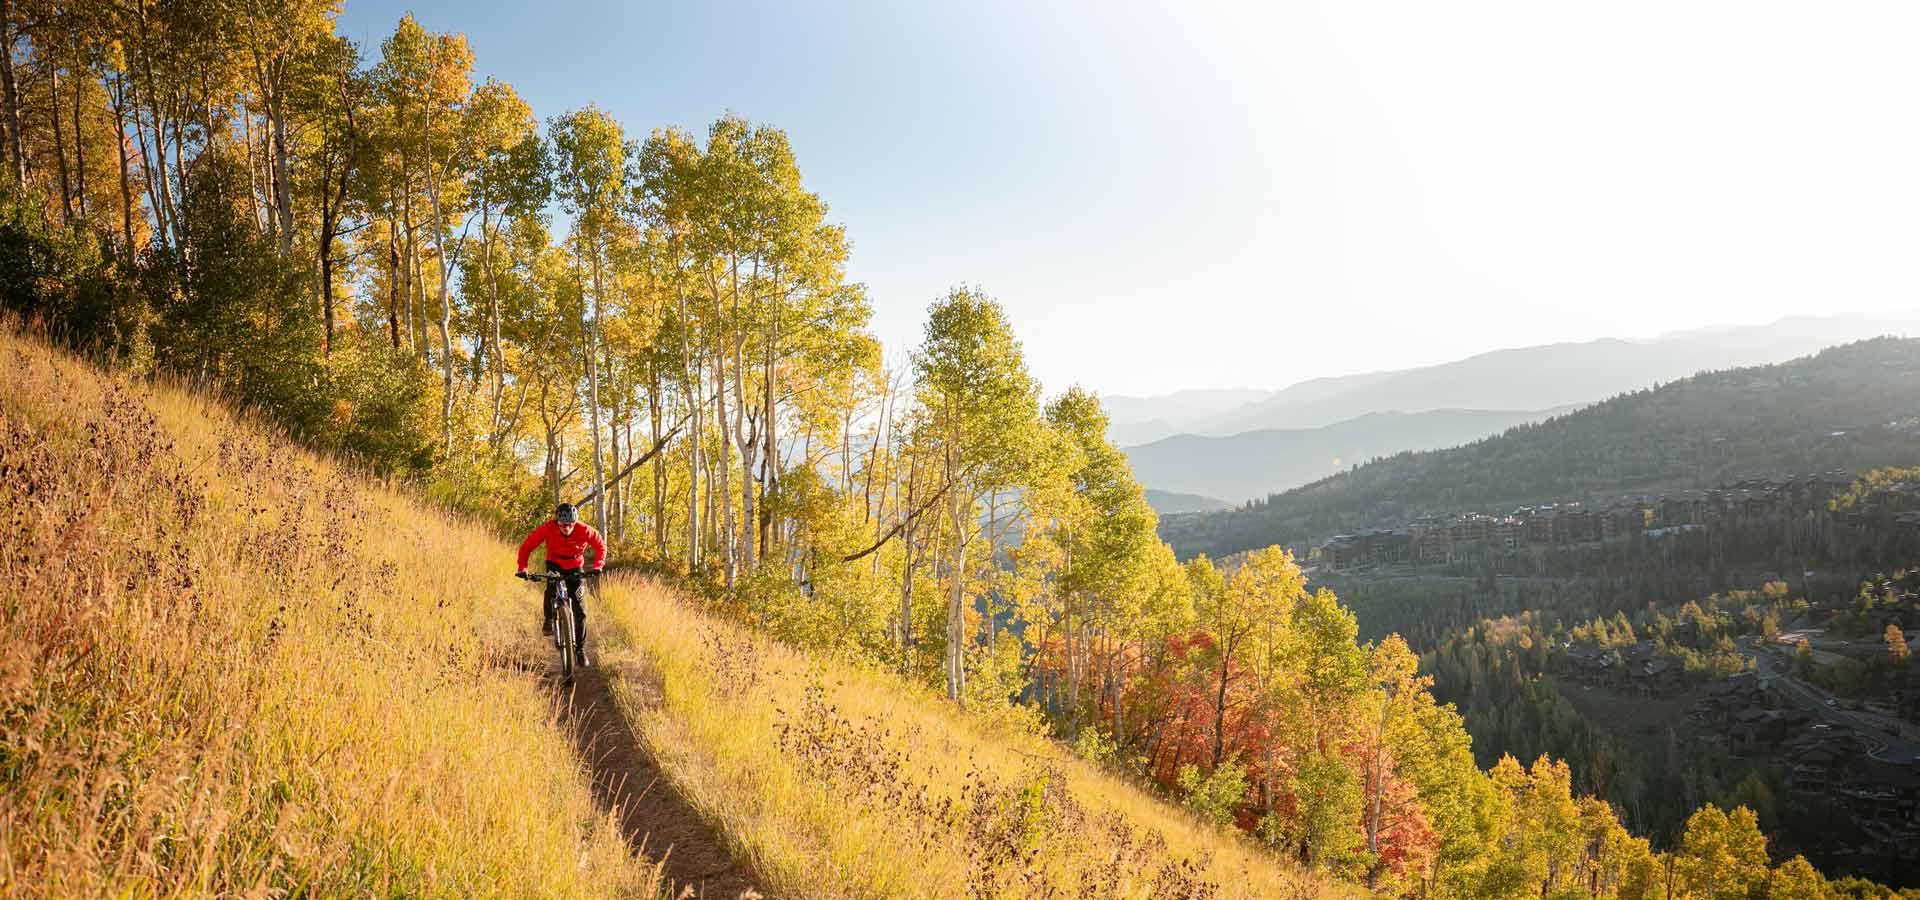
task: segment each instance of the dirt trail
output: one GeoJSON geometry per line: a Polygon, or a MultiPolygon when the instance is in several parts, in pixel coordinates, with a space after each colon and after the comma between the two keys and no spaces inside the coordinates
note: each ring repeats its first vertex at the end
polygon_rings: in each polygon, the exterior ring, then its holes
{"type": "MultiPolygon", "coordinates": [[[[721,836],[704,822],[695,808],[680,795],[640,741],[616,703],[598,658],[593,666],[579,673],[569,688],[554,681],[560,720],[574,740],[578,753],[591,769],[593,792],[603,808],[613,811],[631,848],[657,862],[664,856],[663,871],[671,887],[670,896],[733,900],[744,897],[761,897],[749,872],[732,858],[721,836]]],[[[644,692],[656,690],[646,672],[624,672],[630,683],[644,692]]]]}

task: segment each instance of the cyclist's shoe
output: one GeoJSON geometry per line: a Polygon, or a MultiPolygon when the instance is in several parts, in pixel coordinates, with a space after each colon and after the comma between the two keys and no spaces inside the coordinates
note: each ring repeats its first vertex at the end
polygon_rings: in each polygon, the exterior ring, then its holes
{"type": "Polygon", "coordinates": [[[576,667],[584,668],[590,665],[588,658],[583,646],[575,648],[574,660],[576,667]]]}
{"type": "Polygon", "coordinates": [[[549,613],[543,617],[543,621],[541,629],[541,633],[543,637],[551,637],[554,632],[555,618],[549,613]]]}

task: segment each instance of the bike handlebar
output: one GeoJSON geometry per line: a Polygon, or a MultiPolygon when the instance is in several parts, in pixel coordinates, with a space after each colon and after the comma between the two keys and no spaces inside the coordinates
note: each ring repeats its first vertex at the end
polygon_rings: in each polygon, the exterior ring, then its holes
{"type": "MultiPolygon", "coordinates": [[[[569,573],[555,572],[516,572],[516,577],[531,581],[563,581],[569,573]]],[[[603,574],[602,570],[594,569],[592,570],[584,570],[574,573],[583,578],[596,578],[603,574]]]]}

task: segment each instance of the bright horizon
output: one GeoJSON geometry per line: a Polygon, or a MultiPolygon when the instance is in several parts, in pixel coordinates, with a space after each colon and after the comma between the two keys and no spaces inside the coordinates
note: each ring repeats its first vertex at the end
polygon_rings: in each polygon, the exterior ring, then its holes
{"type": "Polygon", "coordinates": [[[992,3],[969,10],[872,4],[801,13],[780,4],[664,4],[632,9],[611,0],[557,0],[539,5],[347,0],[340,27],[370,58],[401,15],[411,9],[430,30],[467,33],[476,54],[476,76],[510,81],[542,119],[593,103],[609,111],[637,138],[660,126],[703,130],[725,111],[781,128],[792,138],[804,177],[850,234],[850,277],[869,285],[876,331],[896,361],[916,345],[927,304],[956,284],[977,285],[1006,305],[1033,370],[1051,393],[1076,383],[1107,394],[1147,395],[1202,388],[1277,388],[1312,378],[1440,363],[1491,349],[1920,306],[1920,276],[1906,260],[1920,240],[1920,122],[1907,114],[1920,63],[1905,45],[1920,11],[1889,2],[1814,9],[1777,4],[1631,2],[1594,10],[1497,1],[1366,9],[1354,4],[1248,4],[1169,10],[1142,4],[992,3]]]}

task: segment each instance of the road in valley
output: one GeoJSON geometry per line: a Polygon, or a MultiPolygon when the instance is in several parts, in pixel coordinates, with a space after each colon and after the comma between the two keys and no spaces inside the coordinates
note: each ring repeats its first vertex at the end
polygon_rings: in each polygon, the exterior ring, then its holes
{"type": "Polygon", "coordinates": [[[1857,732],[1869,745],[1869,756],[1877,760],[1903,765],[1913,765],[1920,757],[1920,729],[1912,724],[1874,713],[1843,708],[1845,701],[1818,687],[1793,676],[1784,653],[1776,648],[1760,646],[1757,640],[1750,639],[1740,642],[1739,649],[1742,655],[1755,662],[1757,676],[1762,687],[1780,687],[1780,694],[1809,712],[1818,720],[1857,732]]]}

